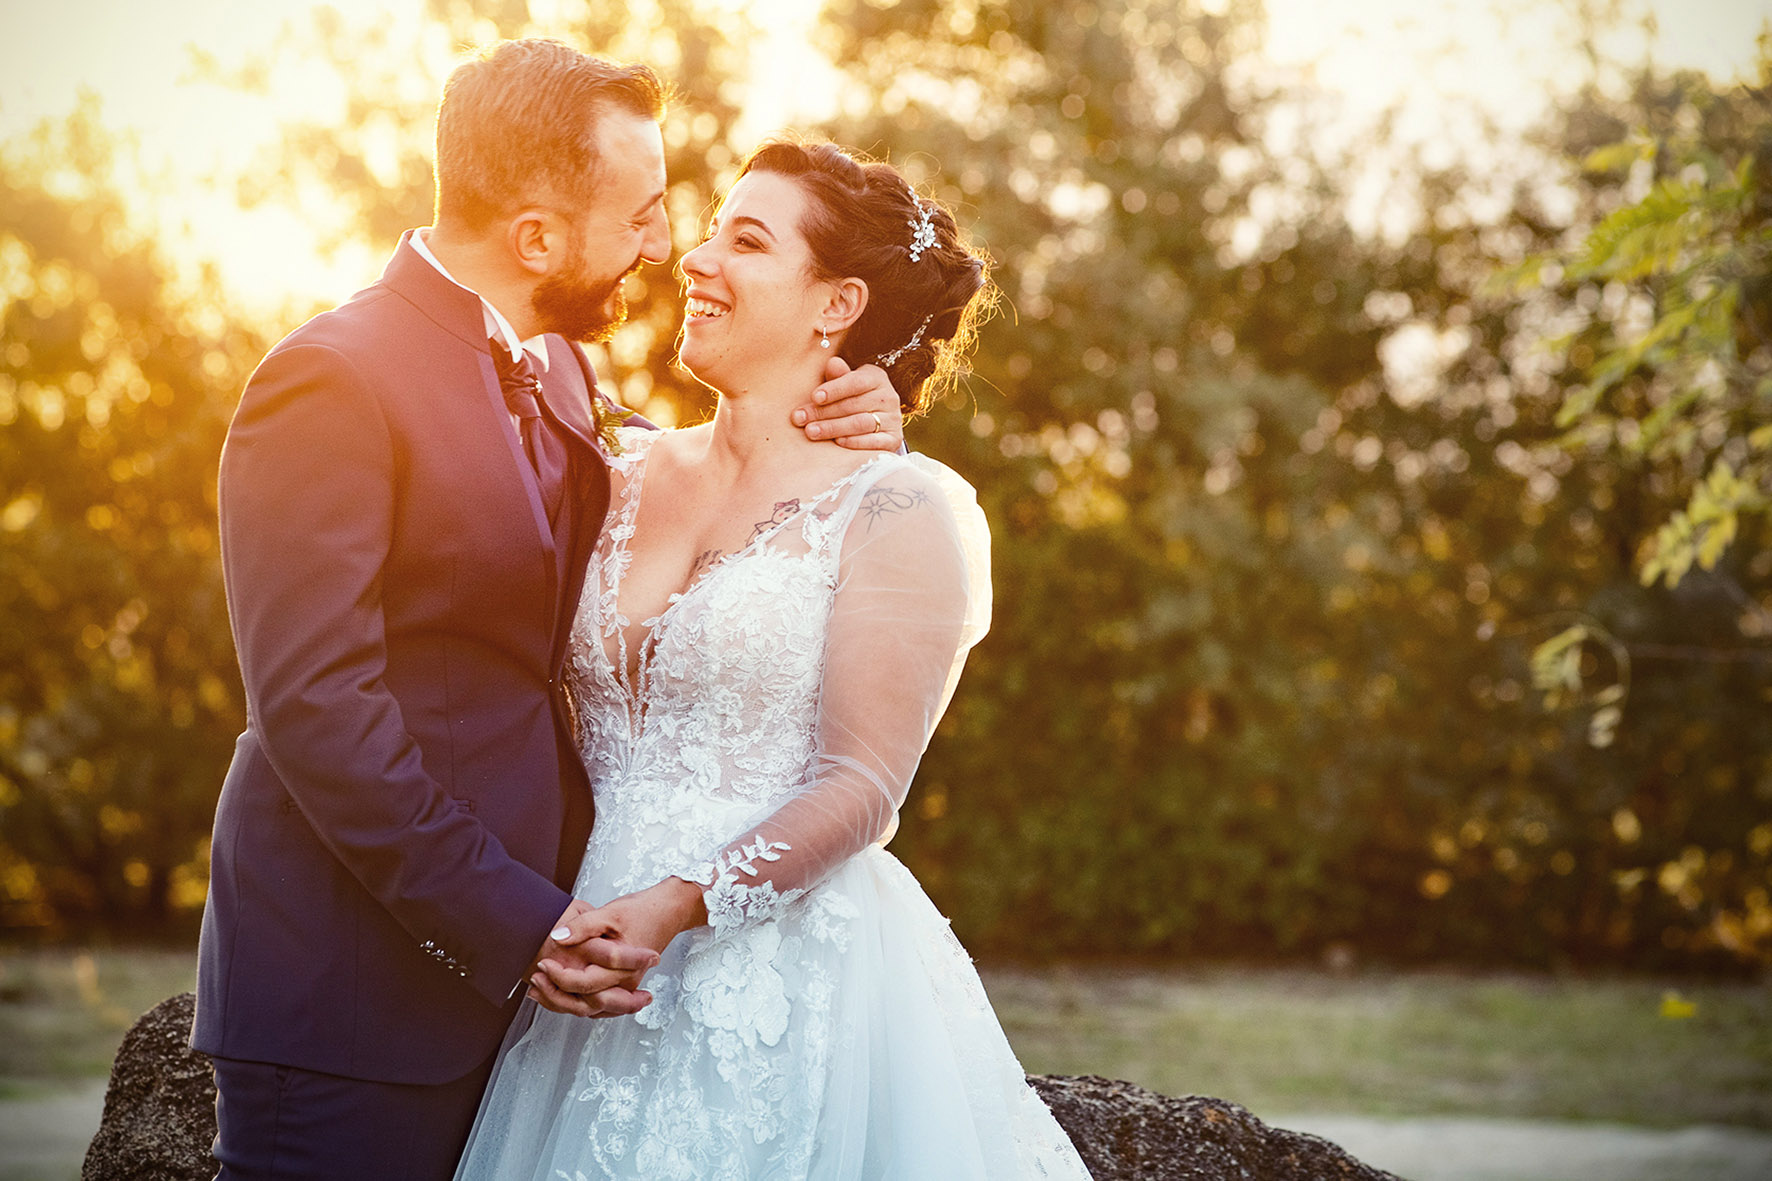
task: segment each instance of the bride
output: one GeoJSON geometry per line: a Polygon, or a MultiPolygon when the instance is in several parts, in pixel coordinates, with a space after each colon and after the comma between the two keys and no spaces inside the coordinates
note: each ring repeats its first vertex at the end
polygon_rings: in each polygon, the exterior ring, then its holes
{"type": "Polygon", "coordinates": [[[969,486],[948,468],[916,455],[862,455],[810,442],[783,424],[819,381],[829,355],[885,367],[911,413],[927,407],[933,383],[957,365],[987,288],[984,263],[959,243],[954,219],[885,164],[860,161],[834,145],[771,141],[751,155],[701,245],[686,255],[681,364],[720,395],[712,422],[675,432],[621,431],[611,517],[593,558],[571,643],[581,750],[595,786],[596,823],[574,892],[596,908],[575,923],[573,939],[608,936],[663,952],[644,980],[651,1001],[636,1014],[592,1021],[524,1004],[496,1068],[457,1177],[494,1179],[748,1179],[1087,1178],[1076,1152],[1025,1080],[965,953],[913,878],[884,848],[920,757],[989,614],[988,533],[969,486]]]}

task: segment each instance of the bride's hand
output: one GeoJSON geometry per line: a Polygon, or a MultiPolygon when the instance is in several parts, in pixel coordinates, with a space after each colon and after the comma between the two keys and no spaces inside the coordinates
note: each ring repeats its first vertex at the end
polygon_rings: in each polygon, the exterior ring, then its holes
{"type": "Polygon", "coordinates": [[[528,995],[543,1006],[557,1012],[586,1017],[616,1016],[636,1012],[650,1002],[650,995],[638,990],[643,973],[658,961],[658,952],[623,941],[609,926],[595,919],[598,911],[576,898],[563,914],[543,946],[530,973],[528,995]]]}
{"type": "MultiPolygon", "coordinates": [[[[620,897],[599,908],[585,908],[565,916],[550,942],[568,955],[581,948],[595,962],[608,958],[595,954],[600,941],[610,941],[619,948],[663,950],[676,935],[707,922],[701,887],[674,876],[638,892],[620,897]]],[[[569,969],[550,956],[542,958],[529,994],[546,1007],[583,1016],[608,1016],[637,1011],[652,999],[638,987],[646,971],[658,961],[653,953],[642,968],[588,996],[579,995],[588,975],[569,969]]],[[[605,986],[607,973],[588,977],[605,986]]]]}
{"type": "Polygon", "coordinates": [[[555,940],[563,946],[574,946],[594,937],[612,938],[624,944],[661,951],[676,935],[707,923],[707,915],[700,886],[676,877],[670,877],[642,890],[616,898],[605,905],[563,922],[570,934],[555,940]]]}

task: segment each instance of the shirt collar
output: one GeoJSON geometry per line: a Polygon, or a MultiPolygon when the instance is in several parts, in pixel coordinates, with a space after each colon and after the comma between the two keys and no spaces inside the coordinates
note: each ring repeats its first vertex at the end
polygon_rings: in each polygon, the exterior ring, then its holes
{"type": "Polygon", "coordinates": [[[544,333],[520,341],[506,317],[489,301],[455,279],[430,250],[425,240],[428,229],[421,229],[411,235],[409,241],[418,255],[450,282],[474,295],[480,300],[485,328],[489,338],[501,342],[509,351],[514,362],[522,352],[529,352],[540,371],[547,372],[549,365],[549,356],[544,333]]]}

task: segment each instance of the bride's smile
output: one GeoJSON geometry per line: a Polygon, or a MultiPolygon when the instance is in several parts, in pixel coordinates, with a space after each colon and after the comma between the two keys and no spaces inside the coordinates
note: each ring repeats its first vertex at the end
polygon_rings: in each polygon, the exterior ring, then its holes
{"type": "Polygon", "coordinates": [[[859,280],[820,281],[809,245],[800,230],[808,200],[800,186],[784,175],[753,172],[738,181],[723,202],[702,243],[684,256],[679,267],[686,291],[678,360],[697,379],[729,396],[760,389],[777,389],[800,396],[819,381],[824,363],[840,345],[843,330],[865,309],[868,288],[859,280]]]}

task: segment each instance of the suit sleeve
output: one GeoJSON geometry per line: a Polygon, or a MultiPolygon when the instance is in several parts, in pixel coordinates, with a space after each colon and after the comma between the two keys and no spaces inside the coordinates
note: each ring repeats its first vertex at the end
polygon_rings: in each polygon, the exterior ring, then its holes
{"type": "Polygon", "coordinates": [[[273,768],[319,837],[346,868],[428,952],[450,961],[491,1002],[502,1004],[571,898],[543,876],[514,859],[488,830],[428,775],[385,678],[386,652],[382,596],[384,566],[392,539],[399,454],[381,406],[349,359],[324,346],[300,345],[274,350],[251,379],[231,427],[221,463],[219,500],[223,564],[251,726],[273,768]]]}

